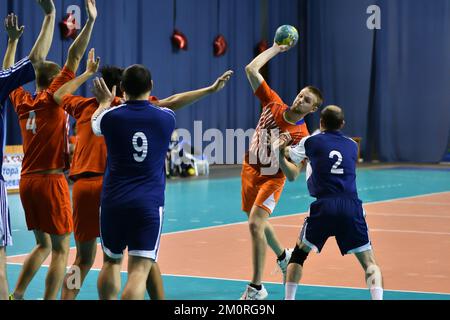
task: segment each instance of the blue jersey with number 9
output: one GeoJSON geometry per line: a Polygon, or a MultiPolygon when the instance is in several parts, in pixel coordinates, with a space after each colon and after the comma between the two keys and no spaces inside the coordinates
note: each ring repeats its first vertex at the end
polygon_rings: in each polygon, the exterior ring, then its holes
{"type": "Polygon", "coordinates": [[[306,158],[308,162],[307,173],[306,175],[308,188],[311,196],[318,198],[330,196],[335,196],[344,195],[357,198],[356,177],[356,165],[357,161],[358,147],[355,141],[345,136],[339,131],[327,131],[302,139],[298,145],[292,146],[289,150],[289,155],[292,161],[298,164],[306,158]]]}
{"type": "Polygon", "coordinates": [[[176,121],[174,112],[170,109],[157,107],[146,101],[128,101],[123,105],[111,108],[102,113],[91,122],[95,134],[104,136],[107,147],[107,164],[103,186],[101,206],[129,209],[144,209],[164,206],[165,176],[165,159],[172,133],[175,128],[176,121]]]}

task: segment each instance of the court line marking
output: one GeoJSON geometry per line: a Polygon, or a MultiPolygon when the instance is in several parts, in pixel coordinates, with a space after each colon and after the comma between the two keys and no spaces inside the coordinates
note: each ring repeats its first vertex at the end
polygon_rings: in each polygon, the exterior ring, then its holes
{"type": "MultiPolygon", "coordinates": [[[[197,231],[202,231],[212,229],[222,228],[232,226],[244,224],[249,223],[246,221],[240,221],[242,222],[237,222],[220,225],[212,226],[197,228],[183,230],[177,231],[172,232],[162,233],[162,235],[172,235],[176,234],[192,232],[197,231]]],[[[439,192],[417,195],[413,196],[402,197],[393,199],[384,200],[369,202],[363,202],[363,206],[371,204],[386,203],[395,201],[399,200],[419,198],[429,196],[446,194],[450,194],[450,191],[443,191],[439,192]]],[[[294,217],[298,216],[307,215],[309,212],[302,212],[304,213],[285,214],[278,216],[269,218],[269,221],[289,217],[294,217]]],[[[7,256],[7,258],[13,258],[30,255],[27,252],[26,254],[22,254],[7,256]]],[[[70,247],[70,249],[76,249],[76,247],[70,247]]]]}
{"type": "Polygon", "coordinates": [[[428,218],[437,218],[450,219],[450,216],[429,215],[419,215],[403,214],[387,213],[383,213],[371,212],[367,214],[367,217],[376,216],[398,217],[409,217],[428,218]]]}
{"type": "MultiPolygon", "coordinates": [[[[235,279],[216,277],[208,277],[188,275],[170,274],[163,274],[161,275],[166,276],[184,278],[191,278],[200,279],[215,280],[228,281],[243,282],[248,283],[248,280],[242,279],[235,279]]],[[[300,283],[300,286],[323,287],[326,288],[345,289],[362,290],[368,290],[368,288],[364,287],[337,286],[324,285],[320,285],[305,283],[300,283]]],[[[418,291],[406,290],[388,289],[384,288],[384,291],[396,292],[405,293],[428,294],[445,295],[450,297],[450,293],[438,292],[418,291]]],[[[264,283],[278,285],[282,285],[282,282],[264,281],[264,283]]],[[[98,268],[91,268],[91,271],[95,271],[99,272],[102,270],[98,268]]],[[[6,263],[12,265],[23,265],[20,263],[6,263]]],[[[120,274],[121,273],[127,274],[127,271],[120,270],[120,274]]],[[[42,267],[48,268],[48,265],[42,265],[42,267]]]]}
{"type": "MultiPolygon", "coordinates": [[[[412,196],[402,197],[393,199],[376,201],[370,202],[363,202],[363,206],[374,204],[391,202],[399,200],[419,198],[429,196],[445,194],[450,194],[450,191],[439,192],[412,196]]],[[[235,222],[218,226],[211,226],[199,228],[190,229],[178,231],[163,233],[163,235],[170,235],[195,231],[200,231],[225,227],[233,226],[243,224],[247,224],[247,221],[243,221],[239,222],[235,222]]],[[[269,218],[269,221],[288,217],[292,217],[306,215],[309,213],[307,212],[302,212],[304,213],[285,214],[278,216],[269,218]]]]}
{"type": "Polygon", "coordinates": [[[404,201],[400,202],[402,203],[409,204],[423,204],[427,205],[444,206],[450,206],[450,203],[440,202],[425,202],[427,201],[420,202],[404,201]]]}
{"type": "MultiPolygon", "coordinates": [[[[424,234],[441,235],[450,235],[450,233],[444,232],[430,232],[426,231],[408,230],[388,229],[383,229],[373,228],[373,229],[369,227],[369,232],[383,232],[404,233],[424,234]]],[[[272,224],[272,226],[277,227],[295,228],[299,228],[301,227],[296,225],[282,224],[272,224]]]]}

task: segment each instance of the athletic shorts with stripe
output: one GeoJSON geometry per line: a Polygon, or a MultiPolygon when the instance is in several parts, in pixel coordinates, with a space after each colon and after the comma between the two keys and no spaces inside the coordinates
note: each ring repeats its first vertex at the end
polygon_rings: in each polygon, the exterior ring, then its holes
{"type": "Polygon", "coordinates": [[[128,246],[128,255],[141,257],[151,259],[156,262],[158,257],[159,247],[163,223],[163,218],[164,212],[163,207],[156,207],[152,209],[114,208],[109,208],[102,206],[100,212],[100,229],[102,246],[104,253],[113,259],[121,259],[123,256],[123,252],[128,246]]]}
{"type": "Polygon", "coordinates": [[[25,213],[28,230],[36,230],[55,235],[61,235],[73,232],[73,223],[69,187],[66,179],[63,174],[28,174],[22,176],[20,182],[20,197],[25,213]]]}
{"type": "Polygon", "coordinates": [[[347,197],[331,197],[329,198],[322,198],[315,201],[310,205],[309,215],[305,220],[300,236],[300,240],[311,249],[317,252],[321,251],[325,243],[329,237],[335,236],[339,248],[342,255],[363,252],[371,249],[371,242],[369,238],[368,227],[365,218],[365,214],[361,200],[347,197]]]}
{"type": "Polygon", "coordinates": [[[72,196],[73,206],[74,233],[75,241],[84,242],[93,240],[100,236],[99,216],[101,193],[102,190],[103,176],[96,176],[98,177],[80,178],[76,180],[73,186],[72,196]]]}
{"type": "Polygon", "coordinates": [[[12,246],[12,239],[10,221],[10,217],[8,205],[7,194],[5,183],[1,178],[0,181],[0,247],[12,246]]]}
{"type": "Polygon", "coordinates": [[[245,212],[250,213],[253,206],[260,207],[270,214],[274,211],[275,207],[279,200],[284,187],[286,178],[282,173],[274,176],[262,175],[254,168],[246,162],[244,161],[241,174],[242,184],[241,190],[242,202],[242,210],[245,212]]]}

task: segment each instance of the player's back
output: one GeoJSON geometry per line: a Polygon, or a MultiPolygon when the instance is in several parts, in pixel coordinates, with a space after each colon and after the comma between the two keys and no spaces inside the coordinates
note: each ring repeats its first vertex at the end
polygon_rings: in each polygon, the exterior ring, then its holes
{"type": "Polygon", "coordinates": [[[339,131],[327,131],[308,137],[304,143],[306,154],[309,160],[310,168],[307,173],[307,178],[308,188],[312,196],[317,198],[338,195],[345,195],[357,198],[356,179],[357,145],[354,141],[344,135],[339,131]]]}
{"type": "Polygon", "coordinates": [[[172,133],[175,128],[175,114],[171,110],[154,106],[147,101],[130,101],[123,105],[111,108],[101,119],[101,131],[105,138],[108,155],[102,198],[102,205],[129,208],[140,208],[148,206],[164,206],[165,174],[165,158],[172,133]]]}

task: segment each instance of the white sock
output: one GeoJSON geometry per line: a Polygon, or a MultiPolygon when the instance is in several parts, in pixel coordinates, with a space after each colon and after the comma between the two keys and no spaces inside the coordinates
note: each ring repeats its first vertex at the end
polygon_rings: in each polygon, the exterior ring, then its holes
{"type": "Polygon", "coordinates": [[[288,282],[285,285],[285,300],[295,300],[295,299],[297,288],[298,285],[296,283],[288,282]]]}
{"type": "Polygon", "coordinates": [[[383,300],[383,288],[379,287],[374,287],[369,289],[371,294],[372,300],[383,300]]]}

